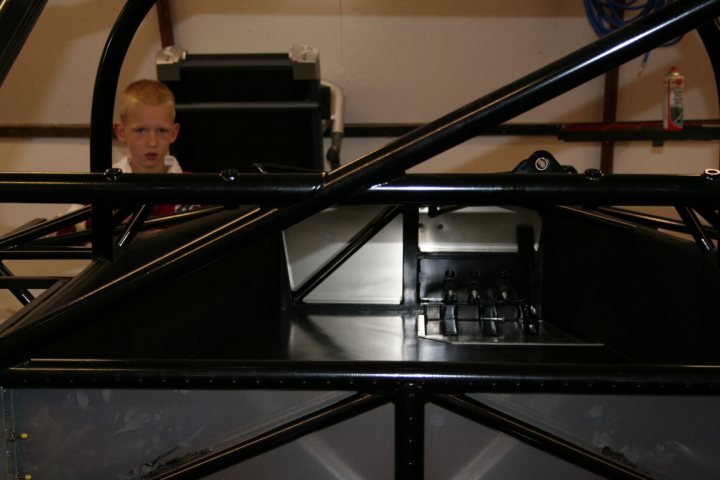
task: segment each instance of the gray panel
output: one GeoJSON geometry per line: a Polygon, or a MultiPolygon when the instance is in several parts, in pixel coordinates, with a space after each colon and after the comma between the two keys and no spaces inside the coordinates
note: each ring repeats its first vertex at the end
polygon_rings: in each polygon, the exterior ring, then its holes
{"type": "Polygon", "coordinates": [[[28,439],[18,443],[17,453],[19,470],[36,478],[55,479],[135,479],[168,463],[196,457],[251,437],[341,399],[349,394],[336,392],[238,391],[79,389],[18,389],[10,391],[15,405],[15,427],[28,435],[28,439]]]}
{"type": "Polygon", "coordinates": [[[426,412],[425,480],[553,480],[561,479],[584,480],[598,480],[602,478],[524,444],[506,435],[467,420],[435,405],[429,405],[426,412]]]}
{"type": "Polygon", "coordinates": [[[717,480],[720,467],[717,445],[720,428],[720,398],[706,397],[669,397],[586,395],[532,395],[476,394],[471,397],[594,452],[600,453],[624,464],[631,465],[654,478],[682,480],[691,478],[695,480],[717,480]]]}
{"type": "Polygon", "coordinates": [[[386,405],[323,430],[304,437],[296,441],[207,478],[209,480],[234,480],[240,478],[247,478],[267,480],[306,479],[319,480],[390,480],[395,478],[394,465],[393,407],[386,405]]]}

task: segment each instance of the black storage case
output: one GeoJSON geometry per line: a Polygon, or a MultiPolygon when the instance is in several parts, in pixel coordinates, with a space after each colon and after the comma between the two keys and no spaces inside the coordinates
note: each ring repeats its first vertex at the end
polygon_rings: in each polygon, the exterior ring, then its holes
{"type": "Polygon", "coordinates": [[[174,61],[157,63],[158,79],[167,85],[176,96],[177,120],[181,127],[180,134],[172,150],[187,171],[213,173],[229,168],[248,172],[255,163],[282,165],[286,167],[319,170],[323,170],[322,120],[328,108],[323,99],[317,58],[299,62],[287,53],[270,53],[266,54],[185,54],[174,61]]]}

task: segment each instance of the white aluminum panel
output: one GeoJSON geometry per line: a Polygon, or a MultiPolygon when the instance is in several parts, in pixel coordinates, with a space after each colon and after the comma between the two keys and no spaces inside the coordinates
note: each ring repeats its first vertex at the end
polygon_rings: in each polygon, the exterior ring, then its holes
{"type": "Polygon", "coordinates": [[[478,207],[468,207],[433,217],[429,216],[427,208],[420,210],[419,245],[421,252],[518,252],[516,228],[520,225],[532,225],[535,236],[535,250],[538,246],[542,224],[540,215],[535,211],[512,207],[482,206],[478,207]]]}
{"type": "MultiPolygon", "coordinates": [[[[305,298],[306,303],[342,303],[399,304],[402,296],[402,217],[398,216],[305,298]]],[[[367,225],[384,207],[370,206],[343,206],[328,209],[292,227],[284,232],[285,249],[289,266],[291,288],[295,290],[345,247],[354,235],[367,225]]]]}

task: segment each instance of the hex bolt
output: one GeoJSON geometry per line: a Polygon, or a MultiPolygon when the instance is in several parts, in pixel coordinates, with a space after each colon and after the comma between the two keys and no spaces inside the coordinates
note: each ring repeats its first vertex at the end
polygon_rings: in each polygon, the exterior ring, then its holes
{"type": "Polygon", "coordinates": [[[534,165],[536,170],[538,171],[542,171],[546,170],[549,166],[550,165],[550,161],[545,157],[539,157],[535,160],[534,165]]]}
{"type": "Polygon", "coordinates": [[[590,180],[594,181],[599,179],[603,174],[601,170],[597,169],[586,169],[584,172],[585,177],[590,180]]]}
{"type": "Polygon", "coordinates": [[[233,169],[225,169],[220,172],[220,177],[224,180],[229,182],[233,182],[237,180],[240,174],[239,170],[233,169]]]}
{"type": "Polygon", "coordinates": [[[706,169],[703,173],[703,177],[708,180],[713,181],[720,179],[720,170],[716,169],[706,169]]]}
{"type": "Polygon", "coordinates": [[[123,171],[119,168],[110,168],[110,169],[105,170],[104,175],[106,179],[111,181],[115,181],[119,180],[123,173],[123,171]]]}

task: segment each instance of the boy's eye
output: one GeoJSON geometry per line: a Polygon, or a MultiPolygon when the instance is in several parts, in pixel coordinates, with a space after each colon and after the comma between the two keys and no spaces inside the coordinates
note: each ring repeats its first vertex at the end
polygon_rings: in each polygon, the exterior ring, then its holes
{"type": "MultiPolygon", "coordinates": [[[[141,128],[139,127],[132,130],[135,134],[139,135],[144,136],[148,135],[150,133],[151,129],[147,128],[141,128]]],[[[168,136],[170,133],[170,129],[160,128],[159,129],[155,129],[154,131],[157,136],[164,137],[168,136]]]]}

